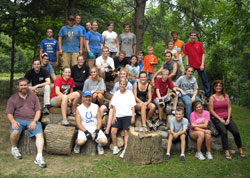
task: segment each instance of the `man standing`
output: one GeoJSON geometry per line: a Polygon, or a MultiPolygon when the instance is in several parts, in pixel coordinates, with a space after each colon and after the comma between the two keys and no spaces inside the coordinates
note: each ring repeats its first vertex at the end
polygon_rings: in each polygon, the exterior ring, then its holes
{"type": "Polygon", "coordinates": [[[54,81],[56,80],[56,77],[54,69],[50,63],[49,62],[49,55],[47,53],[43,53],[42,55],[41,64],[41,68],[43,68],[47,70],[53,82],[54,81]]]}
{"type": "Polygon", "coordinates": [[[38,94],[38,95],[43,94],[44,96],[44,103],[43,114],[49,114],[50,96],[50,78],[49,74],[47,70],[43,68],[41,68],[41,64],[39,59],[35,59],[33,62],[33,68],[30,70],[26,72],[25,77],[29,82],[30,83],[31,81],[32,86],[29,87],[30,90],[38,94]]]}
{"type": "Polygon", "coordinates": [[[210,86],[207,77],[205,69],[205,53],[203,45],[200,41],[197,41],[198,32],[196,31],[192,31],[189,33],[190,37],[190,42],[189,42],[185,45],[184,54],[185,56],[186,54],[186,64],[189,65],[195,69],[198,73],[202,80],[204,86],[205,94],[205,95],[208,99],[210,95],[210,86]]]}
{"type": "Polygon", "coordinates": [[[58,34],[59,54],[62,55],[62,68],[66,67],[66,66],[70,67],[76,64],[77,64],[77,56],[82,53],[84,39],[84,35],[82,32],[81,28],[77,27],[79,26],[74,26],[75,20],[74,16],[69,16],[68,18],[67,25],[62,27],[59,32],[58,34]]]}
{"type": "Polygon", "coordinates": [[[53,38],[53,30],[51,29],[47,29],[46,36],[48,37],[41,41],[40,46],[40,60],[42,60],[42,55],[43,53],[47,53],[49,56],[49,60],[53,67],[55,71],[59,63],[59,53],[58,42],[57,40],[53,38]]]}
{"type": "Polygon", "coordinates": [[[28,80],[24,78],[18,79],[18,92],[14,94],[9,98],[6,109],[6,113],[8,118],[10,122],[10,128],[11,132],[10,136],[11,148],[11,154],[17,159],[22,159],[22,155],[20,153],[17,145],[20,135],[23,130],[27,129],[30,137],[36,136],[36,141],[37,155],[34,163],[38,165],[43,168],[47,167],[47,166],[42,155],[44,144],[44,138],[41,123],[37,121],[40,119],[41,113],[41,108],[38,97],[34,93],[29,90],[28,84],[28,80]]]}
{"type": "Polygon", "coordinates": [[[174,50],[176,50],[178,54],[179,58],[179,63],[182,64],[182,54],[184,50],[185,44],[183,41],[178,39],[178,34],[180,34],[176,31],[172,31],[171,34],[172,37],[174,42],[174,50]]]}
{"type": "Polygon", "coordinates": [[[130,30],[130,24],[127,23],[125,24],[124,25],[125,32],[119,35],[119,40],[120,48],[119,52],[120,51],[122,50],[126,52],[126,56],[125,58],[128,62],[130,61],[130,57],[134,54],[136,53],[136,38],[135,34],[131,33],[130,30]]]}
{"type": "Polygon", "coordinates": [[[81,21],[81,16],[78,14],[76,14],[75,17],[75,26],[77,26],[81,28],[83,35],[83,50],[84,54],[83,54],[86,58],[87,56],[87,52],[85,47],[86,45],[85,39],[86,35],[86,30],[84,26],[80,25],[81,21]]]}
{"type": "Polygon", "coordinates": [[[75,119],[76,117],[76,124],[78,129],[78,134],[74,150],[75,153],[80,153],[80,146],[84,145],[88,139],[92,140],[91,139],[96,141],[97,142],[97,146],[98,154],[103,156],[104,152],[103,146],[107,144],[108,141],[105,135],[101,129],[102,125],[102,120],[99,107],[97,104],[92,103],[92,92],[88,90],[83,92],[82,103],[81,105],[77,107],[76,114],[75,119]]]}

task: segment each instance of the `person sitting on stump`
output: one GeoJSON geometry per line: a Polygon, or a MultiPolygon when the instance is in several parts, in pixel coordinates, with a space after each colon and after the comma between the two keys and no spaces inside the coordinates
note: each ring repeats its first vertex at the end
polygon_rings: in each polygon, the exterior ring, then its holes
{"type": "Polygon", "coordinates": [[[44,94],[44,101],[43,114],[49,114],[50,98],[50,90],[51,92],[50,85],[51,82],[49,74],[47,70],[43,68],[41,68],[41,63],[39,59],[35,59],[33,62],[32,69],[26,72],[25,76],[24,78],[28,79],[29,83],[31,82],[32,86],[29,87],[30,90],[34,92],[38,95],[42,94],[43,96],[44,94]]]}
{"type": "Polygon", "coordinates": [[[18,92],[14,94],[9,98],[6,109],[6,113],[8,118],[10,122],[10,127],[11,135],[10,133],[11,150],[11,154],[17,159],[22,159],[22,155],[21,155],[17,146],[18,141],[23,130],[28,130],[29,136],[31,137],[36,136],[36,141],[37,155],[34,163],[43,168],[47,167],[42,154],[44,145],[44,137],[41,123],[37,121],[39,121],[41,114],[41,108],[38,97],[29,89],[28,84],[28,80],[25,78],[20,78],[18,81],[18,92]]]}
{"type": "Polygon", "coordinates": [[[168,140],[167,153],[166,151],[165,161],[168,162],[170,158],[170,152],[172,144],[172,143],[176,143],[181,142],[181,150],[180,161],[184,162],[186,161],[185,156],[185,150],[187,134],[187,131],[189,123],[187,119],[185,118],[184,117],[184,109],[182,108],[177,108],[176,110],[175,117],[171,118],[170,123],[170,134],[168,140]]]}
{"type": "Polygon", "coordinates": [[[119,157],[123,158],[124,157],[127,146],[128,140],[128,133],[129,127],[130,125],[135,123],[135,108],[136,102],[133,93],[129,90],[126,89],[126,88],[128,81],[126,78],[121,78],[119,82],[120,86],[120,90],[116,92],[112,98],[111,104],[113,108],[113,118],[112,122],[111,135],[114,147],[113,148],[113,154],[118,154],[120,150],[119,149],[117,145],[117,135],[118,129],[120,129],[124,130],[124,149],[119,157]]]}
{"type": "Polygon", "coordinates": [[[102,125],[102,121],[99,106],[96,104],[92,103],[92,92],[89,90],[87,90],[82,93],[82,103],[81,105],[77,107],[76,114],[76,124],[78,129],[78,134],[76,142],[74,149],[74,153],[80,153],[80,147],[85,144],[88,140],[95,140],[97,143],[97,150],[99,155],[103,155],[104,151],[103,146],[107,144],[109,142],[108,141],[105,135],[101,129],[102,125]]]}
{"type": "Polygon", "coordinates": [[[76,108],[80,95],[78,92],[74,92],[73,89],[75,86],[73,78],[71,78],[71,71],[70,67],[64,67],[62,70],[62,76],[57,78],[55,81],[51,96],[51,106],[57,107],[61,107],[62,119],[61,124],[67,126],[69,125],[69,122],[67,120],[67,109],[68,105],[72,105],[72,110],[70,114],[69,112],[70,115],[75,116],[76,108]]]}

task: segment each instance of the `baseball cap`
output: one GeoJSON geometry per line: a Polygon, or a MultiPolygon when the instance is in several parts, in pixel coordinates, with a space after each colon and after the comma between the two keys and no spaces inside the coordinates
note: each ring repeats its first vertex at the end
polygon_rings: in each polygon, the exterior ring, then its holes
{"type": "Polygon", "coordinates": [[[44,56],[50,56],[46,53],[43,53],[42,55],[42,59],[44,56]]]}
{"type": "Polygon", "coordinates": [[[93,95],[91,91],[89,90],[85,90],[87,91],[83,91],[82,96],[92,96],[93,95]]]}
{"type": "Polygon", "coordinates": [[[75,21],[75,20],[74,16],[69,16],[68,19],[70,21],[75,21]]]}

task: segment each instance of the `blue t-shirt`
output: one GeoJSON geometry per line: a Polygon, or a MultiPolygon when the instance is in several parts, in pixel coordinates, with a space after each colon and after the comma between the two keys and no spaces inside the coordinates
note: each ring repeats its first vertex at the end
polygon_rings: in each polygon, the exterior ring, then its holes
{"type": "Polygon", "coordinates": [[[56,39],[52,39],[50,40],[46,38],[47,39],[42,40],[40,44],[40,48],[43,49],[43,53],[47,53],[49,56],[49,60],[53,62],[56,61],[56,51],[60,50],[59,49],[58,45],[58,41],[56,39]]]}
{"type": "Polygon", "coordinates": [[[100,33],[96,32],[98,33],[95,33],[91,31],[89,31],[86,36],[86,39],[89,40],[89,47],[91,52],[97,54],[97,53],[101,53],[101,44],[105,43],[104,42],[100,33]]]}
{"type": "Polygon", "coordinates": [[[46,66],[42,66],[40,67],[46,69],[49,73],[50,76],[52,73],[55,73],[54,69],[50,63],[49,62],[46,66]]]}
{"type": "MultiPolygon", "coordinates": [[[[81,28],[83,35],[84,38],[86,38],[86,33],[87,35],[85,27],[80,25],[79,27],[81,28]]],[[[85,45],[83,43],[83,51],[85,49],[85,45]]]]}
{"type": "Polygon", "coordinates": [[[84,37],[83,34],[83,33],[80,27],[76,26],[73,27],[63,26],[60,30],[58,34],[58,36],[62,37],[62,48],[63,52],[76,53],[80,52],[80,37],[84,37]]]}
{"type": "Polygon", "coordinates": [[[140,73],[141,71],[144,66],[143,67],[143,62],[142,59],[138,65],[140,69],[140,73]]]}

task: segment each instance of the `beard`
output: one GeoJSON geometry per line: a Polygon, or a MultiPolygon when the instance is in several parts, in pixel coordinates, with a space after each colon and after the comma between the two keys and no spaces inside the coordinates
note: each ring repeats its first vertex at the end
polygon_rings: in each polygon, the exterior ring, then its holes
{"type": "Polygon", "coordinates": [[[27,95],[29,89],[27,88],[25,89],[19,89],[19,93],[24,96],[27,95]]]}

